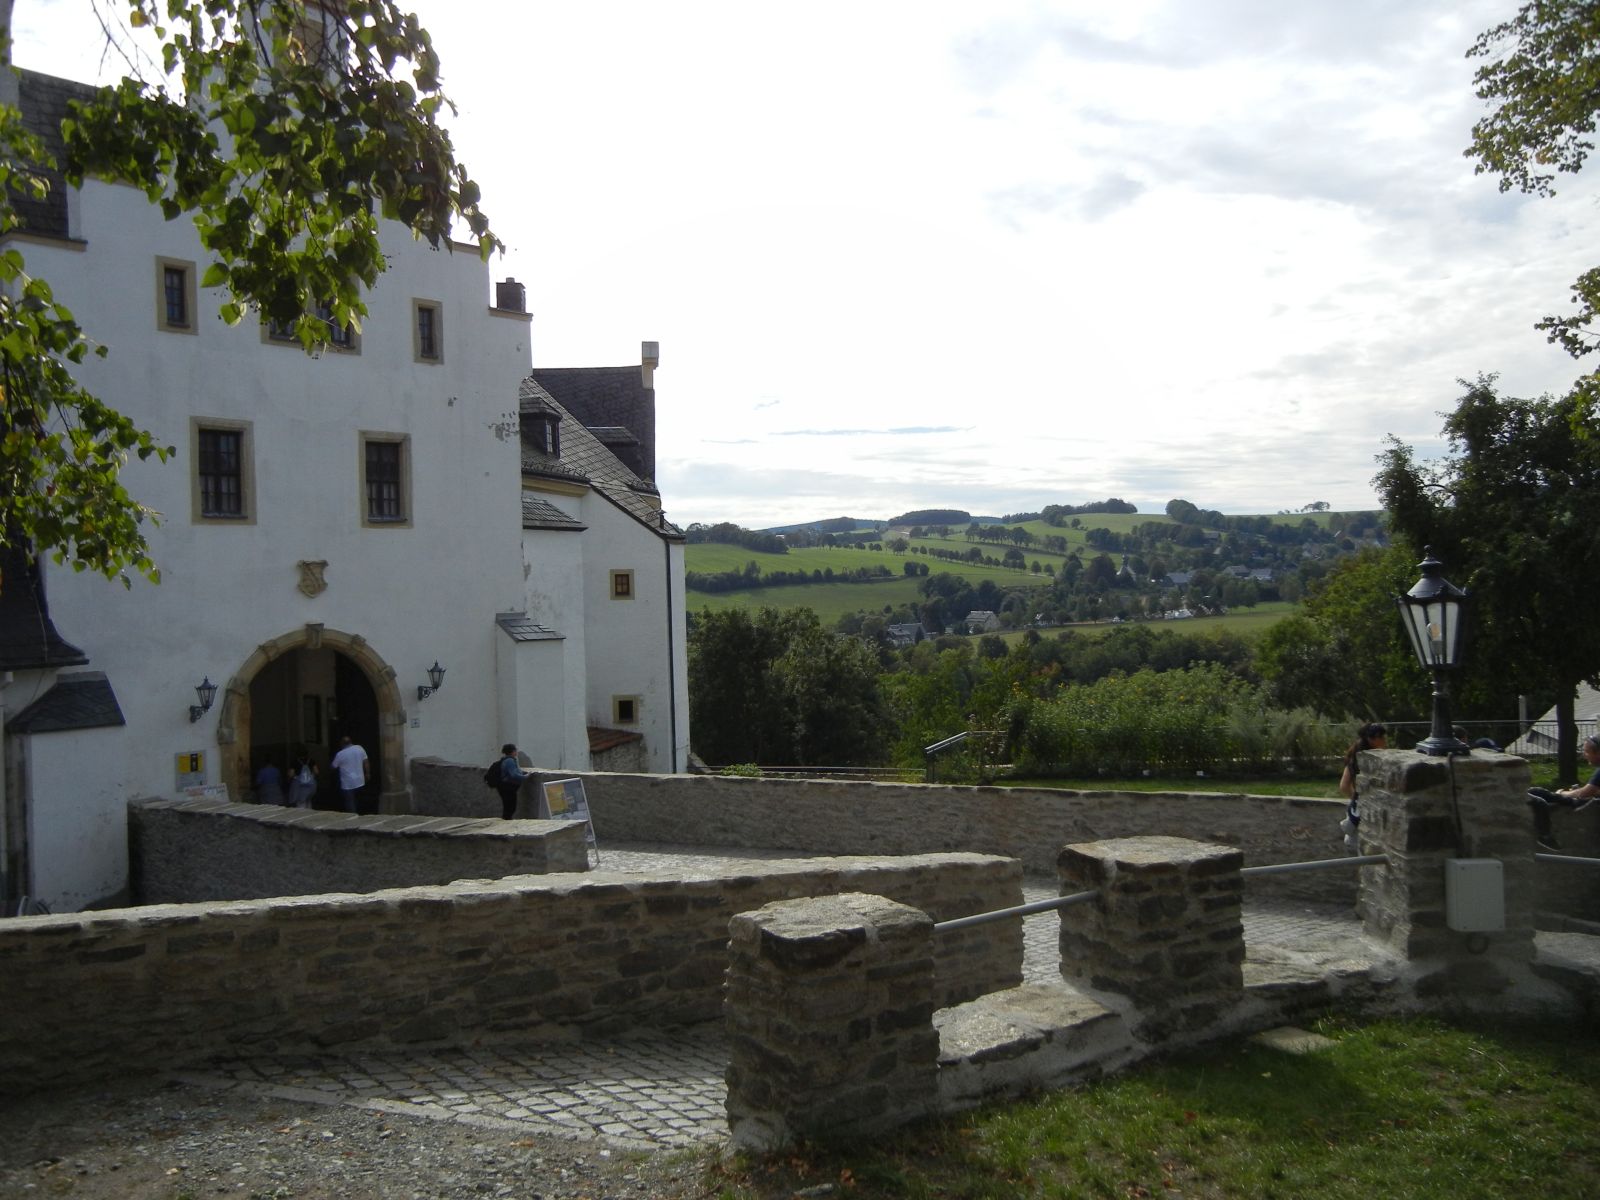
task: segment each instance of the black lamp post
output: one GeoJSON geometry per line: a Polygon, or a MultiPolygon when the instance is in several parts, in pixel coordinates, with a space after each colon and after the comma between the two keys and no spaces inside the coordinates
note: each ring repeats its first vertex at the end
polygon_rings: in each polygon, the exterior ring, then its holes
{"type": "Polygon", "coordinates": [[[1463,640],[1466,593],[1443,578],[1441,563],[1432,556],[1431,547],[1425,547],[1425,558],[1419,565],[1423,577],[1404,595],[1396,598],[1410,642],[1420,664],[1431,672],[1433,680],[1431,735],[1414,748],[1420,753],[1439,756],[1470,754],[1470,747],[1454,735],[1445,672],[1460,665],[1463,640]]]}

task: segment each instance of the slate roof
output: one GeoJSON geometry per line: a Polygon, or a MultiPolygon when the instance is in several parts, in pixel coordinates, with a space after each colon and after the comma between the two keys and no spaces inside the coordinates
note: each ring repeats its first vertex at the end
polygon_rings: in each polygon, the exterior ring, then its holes
{"type": "Polygon", "coordinates": [[[522,612],[496,614],[496,622],[500,629],[517,642],[526,642],[548,640],[563,640],[565,635],[531,620],[522,612]]]}
{"type": "Polygon", "coordinates": [[[625,367],[537,368],[532,372],[533,379],[585,427],[623,427],[636,439],[637,450],[624,446],[620,457],[631,470],[646,478],[653,479],[655,474],[655,399],[653,387],[644,387],[642,367],[636,364],[625,367]]]}
{"type": "Polygon", "coordinates": [[[525,491],[522,495],[522,528],[573,531],[581,531],[587,528],[584,523],[570,516],[551,503],[525,491]]]}
{"type": "Polygon", "coordinates": [[[125,719],[109,682],[103,672],[76,672],[59,675],[49,690],[7,722],[7,734],[31,734],[67,731],[125,725],[125,719]]]}
{"type": "Polygon", "coordinates": [[[8,546],[0,558],[0,670],[38,669],[86,664],[90,660],[84,652],[61,637],[50,619],[42,575],[23,548],[8,546]]]}
{"type": "Polygon", "coordinates": [[[654,484],[634,472],[563,406],[534,376],[523,379],[519,396],[519,411],[528,415],[555,413],[559,418],[559,452],[553,455],[540,449],[526,437],[521,441],[523,476],[586,484],[620,509],[668,541],[683,540],[683,532],[666,520],[659,509],[659,494],[654,484]]]}
{"type": "MultiPolygon", "coordinates": [[[[75,99],[86,101],[94,97],[99,89],[91,85],[21,69],[19,83],[19,106],[24,127],[41,139],[47,152],[59,163],[63,157],[63,144],[60,132],[61,122],[68,114],[68,102],[75,99]]],[[[64,238],[69,236],[66,186],[58,169],[41,172],[50,183],[49,194],[41,200],[19,194],[12,198],[21,227],[31,233],[64,238]]]]}

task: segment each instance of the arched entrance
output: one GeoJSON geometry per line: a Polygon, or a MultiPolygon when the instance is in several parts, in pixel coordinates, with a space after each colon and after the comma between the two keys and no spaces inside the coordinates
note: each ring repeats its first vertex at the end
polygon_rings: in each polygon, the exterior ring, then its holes
{"type": "Polygon", "coordinates": [[[218,721],[222,781],[236,800],[251,796],[256,770],[269,758],[283,770],[296,747],[305,745],[322,771],[318,807],[338,807],[337,787],[328,769],[328,759],[346,733],[368,751],[373,775],[365,809],[399,813],[410,809],[404,747],[405,712],[393,669],[373,651],[362,637],[311,623],[300,630],[261,644],[226,685],[218,721]]]}

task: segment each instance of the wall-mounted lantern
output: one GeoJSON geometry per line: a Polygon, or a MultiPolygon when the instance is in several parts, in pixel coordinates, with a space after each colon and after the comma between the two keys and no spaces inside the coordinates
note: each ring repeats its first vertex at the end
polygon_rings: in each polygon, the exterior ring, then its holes
{"type": "Polygon", "coordinates": [[[439,689],[442,685],[442,679],[446,671],[437,660],[427,671],[429,685],[419,685],[417,691],[419,701],[425,699],[439,689]]]}
{"type": "Polygon", "coordinates": [[[197,722],[213,705],[218,686],[210,682],[207,674],[201,684],[195,687],[199,703],[189,706],[189,719],[191,723],[197,722]]]}

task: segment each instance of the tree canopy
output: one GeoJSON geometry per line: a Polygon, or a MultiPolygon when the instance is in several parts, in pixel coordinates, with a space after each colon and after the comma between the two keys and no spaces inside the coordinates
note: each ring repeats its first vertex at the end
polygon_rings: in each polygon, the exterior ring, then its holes
{"type": "MultiPolygon", "coordinates": [[[[137,186],[170,220],[189,216],[210,259],[200,284],[227,292],[221,316],[232,324],[250,317],[290,325],[309,351],[330,339],[330,324],[357,327],[366,310],[362,295],[384,269],[379,220],[398,220],[431,245],[449,248],[452,229],[462,223],[484,257],[500,245],[479,205],[479,189],[459,163],[440,119],[453,109],[441,90],[439,62],[425,30],[389,0],[344,0],[336,7],[290,0],[127,0],[127,22],[159,45],[161,79],[129,78],[75,108],[60,130],[65,159],[56,163],[42,141],[27,132],[15,105],[0,105],[0,236],[18,228],[17,196],[42,196],[56,178],[77,186],[88,178],[137,186]]],[[[4,542],[127,582],[129,569],[158,579],[144,531],[154,515],[129,494],[118,477],[129,456],[164,458],[174,452],[85,390],[71,371],[91,353],[104,354],[13,244],[0,255],[0,526],[4,542]]],[[[9,70],[11,0],[0,0],[0,38],[9,70]]]]}
{"type": "Polygon", "coordinates": [[[878,658],[861,640],[825,631],[811,609],[762,609],[754,618],[740,610],[695,615],[687,646],[693,746],[701,758],[718,765],[752,762],[764,765],[862,765],[883,761],[888,714],[878,689],[878,658]]]}
{"type": "Polygon", "coordinates": [[[1556,691],[1560,727],[1558,760],[1569,777],[1577,754],[1572,697],[1578,682],[1600,680],[1600,622],[1593,618],[1595,568],[1600,558],[1600,422],[1594,417],[1593,377],[1565,398],[1522,399],[1498,396],[1493,375],[1471,382],[1443,424],[1450,452],[1437,462],[1418,462],[1411,448],[1391,438],[1374,482],[1390,512],[1393,531],[1416,553],[1430,545],[1453,582],[1471,592],[1471,660],[1478,672],[1490,672],[1503,692],[1556,691]]]}
{"type": "MultiPolygon", "coordinates": [[[[1467,51],[1468,57],[1486,60],[1475,71],[1476,94],[1491,105],[1491,111],[1474,125],[1466,155],[1477,160],[1476,172],[1498,175],[1501,191],[1515,189],[1541,196],[1553,195],[1556,174],[1581,171],[1594,145],[1592,140],[1600,107],[1600,5],[1586,0],[1528,0],[1513,18],[1483,32],[1467,51]]],[[[1600,311],[1600,271],[1600,267],[1583,273],[1571,288],[1578,309],[1568,316],[1544,318],[1537,326],[1574,356],[1583,356],[1600,344],[1590,329],[1600,311]]]]}

